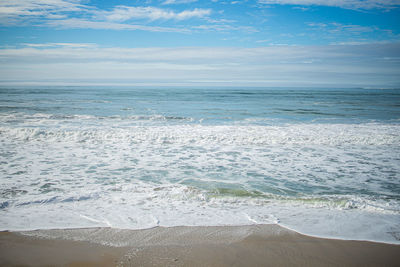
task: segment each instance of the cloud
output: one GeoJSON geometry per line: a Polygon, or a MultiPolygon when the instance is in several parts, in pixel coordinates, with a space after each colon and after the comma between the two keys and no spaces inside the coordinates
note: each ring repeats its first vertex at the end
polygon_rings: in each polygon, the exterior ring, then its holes
{"type": "Polygon", "coordinates": [[[231,47],[211,48],[105,48],[89,44],[51,43],[49,44],[27,44],[21,48],[8,48],[0,49],[0,79],[2,83],[11,81],[23,83],[27,81],[38,82],[50,79],[58,79],[65,82],[77,80],[95,82],[104,79],[130,83],[142,82],[147,83],[172,83],[176,84],[205,83],[210,82],[221,85],[256,86],[374,86],[392,87],[400,86],[398,75],[400,71],[400,43],[389,44],[308,46],[276,46],[253,48],[235,48],[231,47]]]}
{"type": "Polygon", "coordinates": [[[308,7],[299,6],[295,6],[291,8],[295,9],[300,10],[302,11],[306,11],[311,9],[308,7]]]}
{"type": "Polygon", "coordinates": [[[175,27],[162,27],[150,25],[144,25],[143,20],[148,20],[152,21],[159,20],[170,20],[181,21],[196,18],[205,18],[211,14],[211,9],[204,9],[198,8],[176,12],[172,10],[149,6],[147,7],[117,6],[110,10],[101,10],[93,6],[87,5],[87,1],[73,0],[43,0],[39,1],[33,0],[20,0],[18,1],[4,0],[0,2],[0,25],[12,26],[33,24],[36,26],[47,26],[65,28],[105,29],[122,30],[136,30],[164,32],[188,32],[188,30],[182,29],[179,25],[175,27]],[[137,23],[127,23],[127,21],[134,21],[137,23]]]}
{"type": "Polygon", "coordinates": [[[193,26],[192,29],[197,30],[213,31],[222,32],[241,31],[248,33],[252,33],[257,32],[259,31],[253,27],[249,26],[234,26],[227,24],[215,24],[211,25],[201,25],[193,26]]]}
{"type": "Polygon", "coordinates": [[[265,4],[276,5],[274,4],[281,5],[287,5],[310,6],[315,5],[318,6],[325,6],[338,7],[346,9],[391,9],[396,8],[400,6],[400,0],[259,0],[259,3],[265,4]]]}
{"type": "Polygon", "coordinates": [[[307,25],[313,28],[321,30],[326,31],[332,34],[337,33],[341,33],[348,32],[352,34],[371,33],[369,32],[377,31],[381,31],[378,27],[372,26],[364,26],[352,24],[345,24],[334,22],[330,22],[332,23],[308,23],[307,25]]]}
{"type": "Polygon", "coordinates": [[[169,27],[151,26],[134,24],[118,23],[103,21],[93,21],[84,19],[74,18],[69,19],[61,20],[55,20],[46,22],[46,25],[54,27],[64,28],[71,29],[95,29],[118,30],[138,30],[154,32],[173,32],[186,33],[191,32],[187,29],[175,27],[169,27]]]}
{"type": "Polygon", "coordinates": [[[63,13],[68,12],[85,12],[91,9],[91,7],[81,4],[79,0],[43,0],[39,1],[33,0],[20,0],[16,1],[12,0],[2,0],[0,3],[0,23],[5,24],[14,24],[19,22],[22,20],[27,20],[33,18],[44,18],[53,19],[58,18],[64,16],[63,13]]]}
{"type": "Polygon", "coordinates": [[[80,11],[87,7],[81,4],[80,5],[81,0],[43,0],[39,1],[33,0],[20,0],[16,1],[10,0],[2,0],[0,3],[0,13],[20,15],[29,15],[46,14],[50,11],[80,11]]]}
{"type": "Polygon", "coordinates": [[[103,17],[108,21],[125,21],[133,19],[146,19],[155,20],[162,19],[167,20],[171,19],[178,20],[183,20],[193,18],[201,18],[207,16],[211,14],[211,9],[201,9],[185,10],[180,12],[176,12],[155,7],[140,7],[122,6],[118,6],[111,11],[102,11],[99,15],[103,17]]]}
{"type": "Polygon", "coordinates": [[[400,35],[388,29],[382,29],[377,26],[373,25],[368,25],[346,24],[335,22],[327,22],[323,23],[317,22],[313,22],[305,24],[310,28],[310,31],[306,34],[314,39],[316,35],[321,40],[326,40],[331,42],[329,43],[342,43],[344,42],[361,43],[375,42],[374,43],[385,41],[398,42],[400,39],[400,35]]]}
{"type": "Polygon", "coordinates": [[[42,43],[44,44],[38,43],[24,43],[23,45],[28,47],[39,48],[50,48],[61,47],[80,48],[92,48],[97,47],[97,45],[92,43],[42,43]]]}
{"type": "Polygon", "coordinates": [[[199,0],[167,0],[162,3],[163,5],[178,4],[186,4],[196,2],[199,0]]]}

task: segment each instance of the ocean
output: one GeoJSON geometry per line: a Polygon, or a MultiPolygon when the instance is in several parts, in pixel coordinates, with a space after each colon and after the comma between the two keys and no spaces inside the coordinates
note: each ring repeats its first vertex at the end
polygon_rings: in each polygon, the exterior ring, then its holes
{"type": "Polygon", "coordinates": [[[400,90],[292,88],[182,88],[94,87],[4,87],[0,87],[0,230],[64,229],[69,228],[106,227],[125,229],[141,229],[159,226],[197,226],[220,225],[277,224],[308,235],[323,237],[375,241],[400,244],[400,90]]]}

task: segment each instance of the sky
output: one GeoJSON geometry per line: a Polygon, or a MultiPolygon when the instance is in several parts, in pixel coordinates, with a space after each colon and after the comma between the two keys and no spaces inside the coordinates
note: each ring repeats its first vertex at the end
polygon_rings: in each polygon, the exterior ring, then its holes
{"type": "Polygon", "coordinates": [[[329,87],[400,88],[400,0],[255,0],[251,1],[187,0],[150,0],[146,1],[124,0],[0,0],[0,85],[130,85],[153,86],[240,86],[257,87],[262,86],[329,87]]]}

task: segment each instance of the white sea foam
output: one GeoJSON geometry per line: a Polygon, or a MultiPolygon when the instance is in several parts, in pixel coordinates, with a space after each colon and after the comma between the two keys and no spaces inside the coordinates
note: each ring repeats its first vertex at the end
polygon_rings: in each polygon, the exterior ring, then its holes
{"type": "Polygon", "coordinates": [[[4,123],[0,128],[0,173],[2,180],[0,191],[0,229],[5,230],[94,227],[100,226],[130,229],[139,229],[158,226],[197,225],[238,225],[268,223],[278,223],[305,233],[322,236],[372,240],[399,243],[400,231],[399,179],[400,167],[400,125],[376,123],[360,124],[297,124],[268,126],[252,125],[152,124],[138,125],[137,118],[102,118],[91,116],[52,117],[44,114],[36,114],[15,122],[19,116],[8,115],[1,118],[4,123]]]}
{"type": "Polygon", "coordinates": [[[399,243],[399,212],[383,213],[379,210],[370,210],[349,208],[344,205],[337,205],[327,202],[314,204],[296,200],[287,200],[221,197],[215,198],[206,196],[204,192],[184,186],[174,185],[167,186],[162,189],[140,183],[136,186],[126,186],[117,194],[103,187],[95,192],[85,194],[94,196],[84,200],[67,195],[63,198],[32,200],[30,204],[22,203],[11,208],[0,220],[3,230],[63,229],[72,228],[109,227],[123,229],[144,229],[159,226],[181,226],[238,225],[261,224],[272,224],[277,223],[300,232],[316,236],[377,241],[393,243],[399,243]]]}
{"type": "Polygon", "coordinates": [[[86,129],[79,125],[65,129],[34,127],[0,127],[0,132],[4,138],[11,137],[17,140],[56,142],[96,142],[161,143],[166,144],[170,143],[202,145],[206,144],[241,145],[279,145],[283,144],[294,145],[330,145],[334,146],[341,145],[396,145],[400,143],[400,137],[397,133],[400,129],[400,125],[370,124],[364,125],[344,124],[299,124],[283,126],[205,126],[197,124],[195,125],[160,126],[134,126],[119,128],[115,128],[110,125],[99,127],[90,127],[86,129]]]}

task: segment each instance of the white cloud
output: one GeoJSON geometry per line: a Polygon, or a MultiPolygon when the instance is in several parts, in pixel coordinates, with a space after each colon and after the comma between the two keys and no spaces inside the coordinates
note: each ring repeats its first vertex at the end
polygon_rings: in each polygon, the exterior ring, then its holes
{"type": "Polygon", "coordinates": [[[38,14],[45,14],[49,11],[79,11],[87,7],[81,4],[80,5],[81,0],[39,0],[41,1],[33,0],[17,0],[19,1],[11,0],[2,0],[0,3],[0,13],[14,14],[18,15],[22,14],[23,15],[29,15],[33,13],[38,14]]]}
{"type": "Polygon", "coordinates": [[[176,4],[186,4],[190,3],[197,2],[197,0],[167,0],[163,2],[163,5],[176,4]]]}
{"type": "Polygon", "coordinates": [[[132,19],[148,19],[153,20],[164,19],[169,20],[167,19],[183,20],[193,18],[201,18],[207,16],[211,14],[211,9],[201,9],[185,10],[180,12],[176,12],[155,7],[142,7],[122,6],[118,6],[111,11],[102,11],[99,15],[109,21],[126,21],[132,19]]]}
{"type": "Polygon", "coordinates": [[[332,23],[308,23],[307,25],[314,28],[329,32],[330,33],[338,33],[349,32],[353,34],[358,34],[371,32],[376,31],[381,31],[378,27],[372,26],[364,26],[352,24],[345,24],[334,22],[330,22],[332,23]]]}
{"type": "Polygon", "coordinates": [[[388,29],[382,29],[377,26],[373,25],[365,26],[366,25],[348,24],[344,24],[336,22],[317,23],[314,22],[310,23],[306,23],[310,30],[307,34],[310,36],[318,36],[318,38],[330,41],[330,43],[339,43],[343,42],[364,43],[372,42],[376,43],[385,40],[385,41],[398,42],[400,39],[400,35],[388,29]]]}
{"type": "Polygon", "coordinates": [[[155,26],[138,25],[132,24],[118,23],[103,21],[92,21],[84,19],[72,18],[71,19],[59,20],[48,21],[45,25],[63,28],[74,29],[98,29],[121,30],[138,30],[156,32],[176,32],[185,33],[189,32],[189,30],[182,28],[163,27],[155,26]]]}
{"type": "Polygon", "coordinates": [[[92,43],[42,43],[24,43],[23,45],[28,47],[39,48],[50,48],[61,47],[80,48],[92,48],[97,47],[97,45],[92,43]]]}
{"type": "Polygon", "coordinates": [[[0,49],[0,82],[13,80],[22,83],[27,81],[38,82],[51,78],[63,80],[65,82],[77,80],[90,80],[92,83],[102,79],[137,82],[155,83],[172,82],[176,84],[186,84],[195,81],[199,83],[212,80],[214,84],[229,85],[247,85],[266,86],[270,85],[291,86],[307,86],[311,85],[332,86],[400,86],[398,75],[400,71],[400,60],[387,60],[400,58],[400,44],[339,45],[323,46],[276,46],[253,48],[104,48],[89,44],[51,43],[49,44],[26,44],[24,48],[12,49],[0,49]]]}
{"type": "Polygon", "coordinates": [[[41,1],[33,0],[2,0],[0,3],[0,23],[5,24],[13,24],[18,22],[22,20],[40,17],[52,19],[62,16],[62,12],[80,12],[92,9],[88,6],[80,4],[81,0],[39,0],[41,1]]]}
{"type": "Polygon", "coordinates": [[[300,6],[295,6],[291,8],[299,10],[303,11],[306,11],[310,9],[311,8],[300,6]]]}
{"type": "Polygon", "coordinates": [[[172,20],[181,21],[193,18],[203,18],[211,15],[211,10],[198,8],[176,12],[172,10],[154,7],[149,7],[117,6],[111,10],[101,10],[93,6],[87,5],[87,1],[75,0],[20,0],[16,1],[8,0],[2,0],[0,3],[0,25],[16,25],[33,24],[37,26],[52,26],[64,28],[110,29],[121,30],[137,30],[152,31],[175,32],[189,32],[177,26],[173,28],[143,25],[143,23],[122,23],[131,20],[172,20]]]}
{"type": "Polygon", "coordinates": [[[314,5],[321,6],[325,6],[338,7],[348,9],[390,9],[395,8],[400,6],[400,0],[259,0],[259,3],[266,4],[290,5],[309,6],[314,5]]]}
{"type": "Polygon", "coordinates": [[[215,31],[224,32],[239,31],[243,31],[249,33],[257,32],[257,29],[253,28],[255,27],[247,26],[234,26],[226,24],[214,24],[212,25],[203,25],[193,26],[192,29],[197,30],[215,31]]]}

